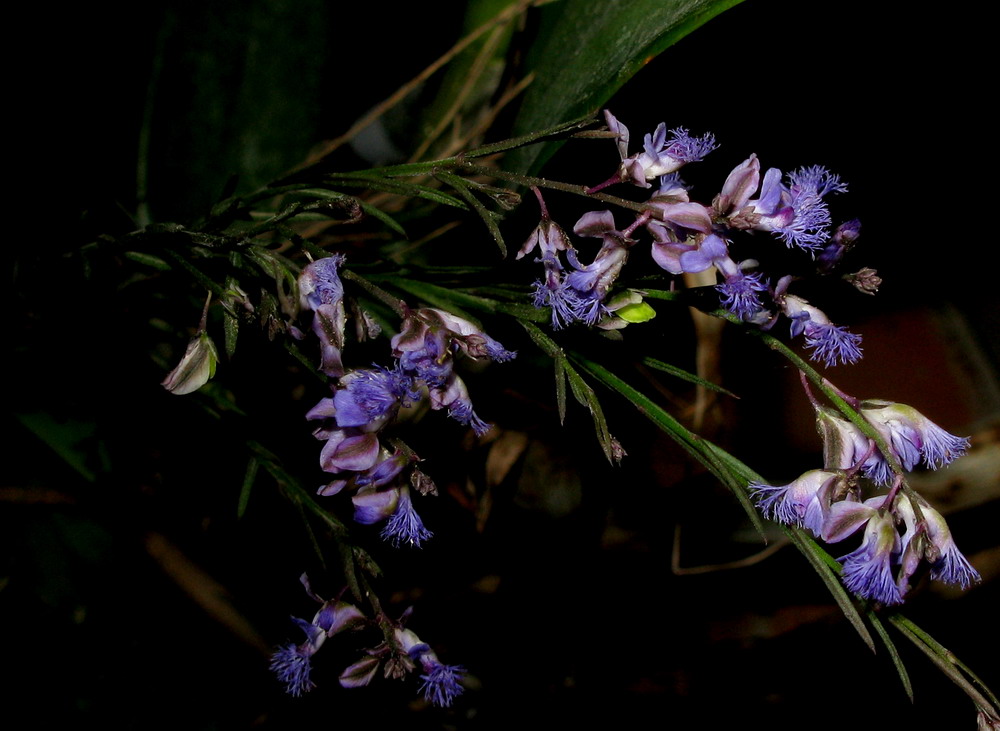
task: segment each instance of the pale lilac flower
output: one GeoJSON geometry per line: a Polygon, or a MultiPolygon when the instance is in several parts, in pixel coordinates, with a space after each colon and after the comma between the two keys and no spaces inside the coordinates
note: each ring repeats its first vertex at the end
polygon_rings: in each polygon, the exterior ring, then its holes
{"type": "Polygon", "coordinates": [[[389,518],[381,533],[381,537],[390,542],[396,547],[405,544],[420,548],[422,543],[432,537],[432,532],[427,529],[413,507],[408,488],[404,486],[399,489],[399,497],[395,511],[389,518]]]}
{"type": "Polygon", "coordinates": [[[214,376],[218,359],[218,353],[213,341],[203,329],[191,340],[187,346],[185,354],[178,364],[167,376],[161,385],[175,395],[185,395],[196,391],[214,376]]]}
{"type": "Polygon", "coordinates": [[[757,293],[767,291],[768,287],[761,273],[745,273],[745,269],[756,265],[756,261],[750,260],[738,264],[730,258],[726,241],[716,234],[709,234],[696,244],[654,243],[652,253],[655,262],[671,273],[697,273],[714,266],[725,280],[715,288],[722,294],[722,306],[744,320],[748,320],[765,308],[757,293]]]}
{"type": "Polygon", "coordinates": [[[884,400],[867,400],[861,403],[861,413],[880,433],[890,445],[905,470],[911,470],[922,460],[928,468],[937,469],[947,465],[966,453],[969,446],[969,439],[950,434],[932,422],[915,409],[909,406],[884,400]]]}
{"type": "Polygon", "coordinates": [[[787,186],[781,182],[782,172],[776,168],[769,169],[765,174],[759,198],[747,202],[759,219],[752,225],[755,229],[773,232],[789,246],[795,246],[810,251],[818,250],[830,236],[829,228],[832,223],[828,208],[823,199],[827,194],[845,192],[848,188],[838,177],[820,166],[802,167],[789,174],[787,186]]]}
{"type": "Polygon", "coordinates": [[[832,502],[843,487],[844,476],[842,472],[830,470],[809,470],[788,485],[780,486],[772,486],[759,483],[751,483],[748,487],[752,497],[764,516],[787,525],[804,527],[810,530],[816,535],[820,535],[832,502]]]}
{"type": "Polygon", "coordinates": [[[643,152],[628,156],[629,132],[627,127],[616,119],[609,111],[605,110],[604,115],[610,130],[618,135],[617,146],[622,162],[619,175],[621,181],[630,181],[642,187],[650,187],[648,181],[676,171],[689,162],[700,161],[706,155],[717,147],[714,135],[709,133],[701,137],[692,137],[686,128],[680,127],[668,131],[664,123],[660,123],[652,135],[644,135],[643,152]]]}
{"type": "Polygon", "coordinates": [[[876,484],[883,485],[890,483],[895,475],[883,456],[856,426],[829,408],[816,405],[817,428],[821,435],[824,447],[824,464],[827,469],[859,470],[876,484]]]}
{"type": "Polygon", "coordinates": [[[393,417],[399,407],[419,398],[419,392],[415,391],[411,378],[403,374],[398,368],[390,369],[376,367],[371,369],[364,369],[352,371],[340,379],[340,388],[336,392],[333,399],[337,425],[341,427],[360,427],[393,417]]]}
{"type": "Polygon", "coordinates": [[[300,580],[309,595],[322,605],[311,622],[297,618],[292,619],[306,633],[306,640],[298,645],[293,643],[283,646],[272,655],[270,668],[285,685],[288,693],[297,697],[311,690],[315,685],[311,679],[311,658],[322,646],[327,638],[346,630],[360,628],[366,620],[360,611],[351,604],[337,600],[325,601],[312,592],[307,578],[304,573],[300,580]]]}
{"type": "Polygon", "coordinates": [[[903,515],[908,527],[907,538],[912,532],[915,536],[923,533],[926,537],[923,553],[931,567],[931,578],[966,589],[972,585],[981,581],[980,575],[956,546],[949,527],[944,517],[937,510],[923,502],[919,507],[924,520],[920,523],[916,523],[914,510],[907,499],[904,509],[900,511],[903,515]]]}
{"type": "Polygon", "coordinates": [[[801,298],[785,294],[780,299],[784,312],[791,321],[791,332],[792,338],[804,333],[806,347],[812,350],[811,359],[821,361],[830,368],[838,363],[854,363],[862,357],[861,336],[850,332],[845,328],[834,325],[824,313],[801,298]]]}
{"type": "Polygon", "coordinates": [[[860,235],[861,222],[857,219],[853,219],[839,225],[832,237],[826,244],[816,258],[818,271],[824,273],[832,271],[844,256],[855,244],[860,235]]]}
{"type": "Polygon", "coordinates": [[[559,252],[572,248],[567,235],[559,226],[546,216],[532,232],[516,255],[515,259],[520,259],[533,251],[537,247],[541,253],[541,262],[548,258],[557,258],[559,252]]]}
{"type": "Polygon", "coordinates": [[[423,682],[420,689],[424,694],[425,700],[441,707],[449,707],[457,696],[465,690],[459,683],[466,673],[465,667],[442,664],[434,651],[415,634],[410,630],[401,628],[396,630],[395,636],[401,647],[413,661],[419,662],[423,671],[420,677],[423,682]]]}
{"type": "Polygon", "coordinates": [[[899,552],[900,540],[890,513],[877,514],[869,518],[861,546],[854,551],[840,558],[843,567],[842,578],[847,588],[862,597],[888,605],[902,604],[903,599],[893,575],[893,555],[899,552]]]}
{"type": "Polygon", "coordinates": [[[397,547],[406,544],[419,548],[423,542],[431,538],[433,534],[425,526],[413,507],[408,487],[404,484],[386,489],[377,489],[373,486],[362,487],[352,498],[355,511],[353,520],[364,525],[370,525],[385,520],[386,524],[381,531],[381,537],[397,547]]]}
{"type": "Polygon", "coordinates": [[[461,666],[445,665],[435,661],[427,662],[422,659],[425,672],[420,677],[423,682],[421,687],[425,700],[440,707],[450,707],[456,697],[464,691],[460,683],[466,672],[465,668],[461,666]]]}
{"type": "Polygon", "coordinates": [[[305,267],[298,280],[301,308],[314,311],[312,327],[321,344],[321,363],[320,370],[330,377],[339,377],[345,374],[341,354],[344,343],[344,336],[346,324],[346,312],[343,301],[344,292],[337,268],[344,263],[343,255],[335,255],[312,262],[305,267]]]}
{"type": "MultiPolygon", "coordinates": [[[[725,182],[722,190],[713,202],[713,207],[720,215],[733,214],[739,214],[747,205],[751,197],[757,190],[760,178],[760,164],[755,154],[751,154],[749,158],[732,170],[725,182]]],[[[739,228],[745,227],[734,221],[729,222],[739,228]]]]}

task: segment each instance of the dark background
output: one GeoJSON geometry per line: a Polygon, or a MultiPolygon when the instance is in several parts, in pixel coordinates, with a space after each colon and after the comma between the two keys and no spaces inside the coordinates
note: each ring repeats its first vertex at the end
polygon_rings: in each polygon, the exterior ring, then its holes
{"type": "MultiPolygon", "coordinates": [[[[72,720],[123,728],[230,728],[402,722],[422,727],[594,722],[712,729],[756,723],[772,729],[900,726],[972,728],[975,713],[961,692],[895,634],[917,694],[911,707],[881,646],[874,657],[861,643],[804,561],[789,548],[750,568],[676,576],[669,569],[676,525],[682,526],[682,566],[734,561],[759,550],[737,503],[625,405],[606,399],[611,430],[630,453],[620,468],[604,464],[584,410],[571,407],[566,430],[557,429],[549,371],[517,330],[491,332],[523,357],[468,379],[479,413],[530,445],[483,511],[487,445],[471,445],[451,422],[408,435],[444,494],[418,506],[436,536],[422,551],[393,551],[368,530],[357,532],[387,573],[378,589],[396,613],[414,604],[410,626],[448,662],[470,669],[469,690],[447,711],[417,705],[414,679],[346,691],[335,680],[366,641],[339,637],[314,658],[316,691],[301,700],[286,697],[267,669],[267,649],[298,636],[287,615],[310,617],[315,608],[296,581],[305,570],[325,597],[341,589],[336,567],[319,564],[297,511],[263,477],[242,519],[235,518],[248,436],[267,444],[307,485],[320,478],[303,412],[324,394],[321,384],[262,337],[243,336],[236,359],[220,366],[219,386],[238,395],[247,419],[230,419],[162,391],[164,336],[151,322],[197,322],[198,296],[166,297],[127,277],[129,269],[90,264],[78,248],[99,234],[132,231],[139,132],[150,75],[157,77],[151,144],[149,203],[155,221],[190,221],[211,206],[232,170],[263,183],[304,157],[315,141],[332,137],[446,49],[460,33],[462,3],[428,17],[423,7],[342,9],[317,1],[304,3],[157,3],[66,11],[27,26],[46,30],[23,78],[22,138],[35,161],[20,180],[27,199],[11,249],[7,475],[0,505],[5,681],[14,726],[45,728],[72,720]],[[76,471],[31,432],[69,429],[87,462],[76,471]],[[230,611],[223,622],[195,601],[220,594],[230,611]]],[[[608,105],[639,136],[660,121],[715,133],[723,146],[687,177],[704,197],[752,151],[768,166],[828,165],[852,185],[835,203],[835,218],[861,217],[864,237],[852,261],[877,268],[886,282],[877,297],[827,292],[830,316],[865,336],[866,359],[834,373],[837,384],[855,395],[909,402],[946,428],[996,449],[998,347],[992,221],[995,159],[987,110],[986,37],[977,19],[906,9],[891,20],[855,3],[750,2],[724,13],[648,64],[608,105]]],[[[820,459],[807,403],[780,360],[727,333],[723,383],[743,398],[724,405],[725,424],[708,425],[722,445],[774,481],[787,482],[820,459]]],[[[996,687],[997,501],[956,478],[949,491],[951,529],[987,580],[963,597],[921,586],[906,613],[996,687]]],[[[666,314],[640,336],[625,333],[628,346],[692,367],[690,325],[666,314]]],[[[585,159],[571,142],[545,174],[593,184],[615,165],[614,147],[591,142],[585,159]]],[[[533,225],[527,205],[503,225],[510,242],[519,241],[533,225]]],[[[664,380],[665,403],[690,404],[690,391],[664,380]]],[[[579,212],[556,196],[549,203],[568,227],[579,212]]],[[[530,41],[531,21],[516,42],[530,41]]]]}

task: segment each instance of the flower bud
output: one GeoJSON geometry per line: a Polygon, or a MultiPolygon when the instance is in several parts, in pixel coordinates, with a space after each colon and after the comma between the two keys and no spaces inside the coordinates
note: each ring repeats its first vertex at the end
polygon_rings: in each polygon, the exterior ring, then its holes
{"type": "Polygon", "coordinates": [[[218,359],[218,354],[214,343],[205,331],[201,331],[191,340],[181,361],[167,376],[161,385],[173,394],[184,395],[197,390],[213,377],[218,359]]]}

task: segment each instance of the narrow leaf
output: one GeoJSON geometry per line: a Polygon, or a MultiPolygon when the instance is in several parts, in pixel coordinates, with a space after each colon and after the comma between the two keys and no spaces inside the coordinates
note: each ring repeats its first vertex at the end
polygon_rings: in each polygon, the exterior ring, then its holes
{"type": "Polygon", "coordinates": [[[368,215],[381,221],[384,225],[403,237],[407,236],[405,229],[392,217],[377,207],[360,200],[361,209],[368,215]]]}
{"type": "Polygon", "coordinates": [[[173,268],[161,258],[143,252],[135,251],[127,251],[122,254],[126,258],[132,260],[160,271],[169,271],[173,268]]]}
{"type": "Polygon", "coordinates": [[[754,473],[724,451],[685,428],[675,418],[646,396],[623,381],[602,366],[573,353],[571,357],[585,370],[605,385],[625,397],[645,416],[671,437],[690,454],[709,469],[735,496],[760,534],[764,538],[764,529],[761,520],[746,491],[747,480],[740,471],[754,473]],[[739,465],[741,471],[733,470],[733,465],[739,465]]]}
{"type": "Polygon", "coordinates": [[[650,357],[646,357],[641,360],[641,364],[655,370],[667,373],[681,379],[703,387],[707,389],[727,395],[734,398],[740,398],[730,391],[720,386],[676,366],[650,357]]]}
{"type": "Polygon", "coordinates": [[[792,541],[813,567],[831,593],[842,612],[870,649],[875,652],[874,641],[867,629],[862,618],[853,601],[844,588],[838,576],[818,553],[819,547],[798,528],[785,529],[792,541]]]}
{"type": "Polygon", "coordinates": [[[565,357],[558,357],[553,360],[554,365],[555,377],[556,399],[559,418],[561,425],[565,423],[566,411],[566,386],[565,357]]]}
{"type": "Polygon", "coordinates": [[[475,211],[483,221],[500,250],[502,257],[506,258],[507,252],[505,243],[496,221],[496,214],[485,207],[472,192],[468,184],[459,176],[449,173],[439,173],[437,177],[454,188],[459,194],[475,211]]]}
{"type": "Polygon", "coordinates": [[[355,176],[343,176],[339,175],[331,178],[331,183],[342,186],[359,187],[423,199],[468,211],[468,205],[461,199],[431,187],[412,183],[407,183],[395,179],[355,176]]]}
{"type": "Polygon", "coordinates": [[[887,649],[910,701],[914,702],[914,695],[912,685],[907,671],[892,640],[877,614],[869,608],[866,614],[869,622],[874,628],[887,649]]]}
{"type": "Polygon", "coordinates": [[[250,493],[255,481],[259,466],[259,462],[257,458],[252,456],[248,463],[247,468],[239,497],[237,509],[237,517],[242,518],[245,512],[249,499],[250,493]]]}
{"type": "Polygon", "coordinates": [[[607,426],[606,420],[599,402],[593,390],[570,364],[564,361],[563,369],[568,379],[571,391],[578,402],[590,410],[598,440],[608,460],[613,462],[612,438],[607,426]]]}

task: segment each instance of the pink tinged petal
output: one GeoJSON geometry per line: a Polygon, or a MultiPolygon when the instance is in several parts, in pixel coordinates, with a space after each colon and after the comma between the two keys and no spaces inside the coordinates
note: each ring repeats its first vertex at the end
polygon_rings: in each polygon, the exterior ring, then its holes
{"type": "Polygon", "coordinates": [[[415,315],[410,315],[403,320],[400,332],[392,337],[391,344],[394,356],[399,357],[402,353],[417,351],[423,348],[428,327],[426,323],[420,320],[415,315]]]}
{"type": "Polygon", "coordinates": [[[376,435],[371,433],[345,438],[336,443],[331,439],[324,447],[321,453],[320,463],[325,472],[336,473],[345,471],[360,472],[368,469],[376,463],[379,455],[379,443],[376,435]]]}
{"type": "Polygon", "coordinates": [[[892,555],[898,549],[899,538],[890,515],[874,516],[868,523],[862,545],[854,551],[840,559],[843,565],[842,577],[845,585],[848,589],[862,597],[888,605],[902,604],[903,600],[892,574],[892,555]]]}
{"type": "Polygon", "coordinates": [[[734,169],[727,178],[720,195],[719,204],[719,209],[724,213],[732,211],[738,211],[746,206],[751,196],[756,192],[760,178],[760,165],[756,155],[752,154],[749,158],[734,169]]]}
{"type": "Polygon", "coordinates": [[[574,226],[574,233],[581,236],[592,237],[603,237],[605,233],[611,232],[616,230],[613,215],[610,211],[590,211],[581,217],[574,226]]]}
{"type": "Polygon", "coordinates": [[[185,395],[196,391],[214,376],[215,371],[218,360],[218,354],[213,341],[203,330],[191,340],[187,346],[185,354],[178,365],[169,373],[161,385],[175,395],[185,395]]]}
{"type": "Polygon", "coordinates": [[[361,628],[366,622],[364,615],[353,605],[340,601],[326,602],[314,618],[313,624],[323,629],[328,637],[343,631],[361,628]]]}
{"type": "Polygon", "coordinates": [[[326,497],[335,495],[342,491],[344,487],[348,484],[348,480],[334,480],[328,484],[320,487],[317,491],[317,494],[326,497]]]}
{"type": "Polygon", "coordinates": [[[366,657],[354,663],[346,668],[340,675],[339,680],[342,687],[347,688],[351,688],[362,687],[368,685],[374,676],[379,666],[379,660],[374,657],[366,657]]]}
{"type": "Polygon", "coordinates": [[[623,161],[627,156],[627,152],[629,140],[629,130],[623,123],[619,122],[615,116],[609,110],[604,110],[604,116],[609,129],[613,133],[617,135],[616,143],[620,157],[623,161]]]}
{"type": "Polygon", "coordinates": [[[655,197],[651,203],[658,213],[658,217],[684,228],[707,234],[712,232],[712,221],[708,210],[700,204],[691,202],[667,203],[657,203],[655,197]]]}
{"type": "Polygon", "coordinates": [[[941,514],[929,506],[920,506],[926,522],[929,541],[933,547],[936,560],[931,560],[931,578],[947,583],[957,585],[964,589],[981,581],[981,576],[960,551],[954,541],[946,521],[941,514]]]}
{"type": "Polygon", "coordinates": [[[658,266],[672,274],[678,275],[684,273],[685,270],[681,264],[681,256],[685,253],[696,250],[697,246],[693,245],[672,242],[662,243],[654,242],[651,252],[652,257],[658,266]]]}
{"type": "Polygon", "coordinates": [[[821,538],[828,543],[835,543],[845,539],[854,533],[871,518],[877,515],[877,510],[863,503],[844,501],[839,501],[831,506],[822,527],[821,538]]]}
{"type": "Polygon", "coordinates": [[[318,420],[335,417],[336,411],[333,398],[323,398],[304,416],[308,420],[318,420]]]}
{"type": "Polygon", "coordinates": [[[362,488],[352,499],[355,511],[354,520],[359,523],[366,525],[370,525],[386,519],[397,510],[399,498],[399,488],[380,491],[370,488],[362,488]]]}

